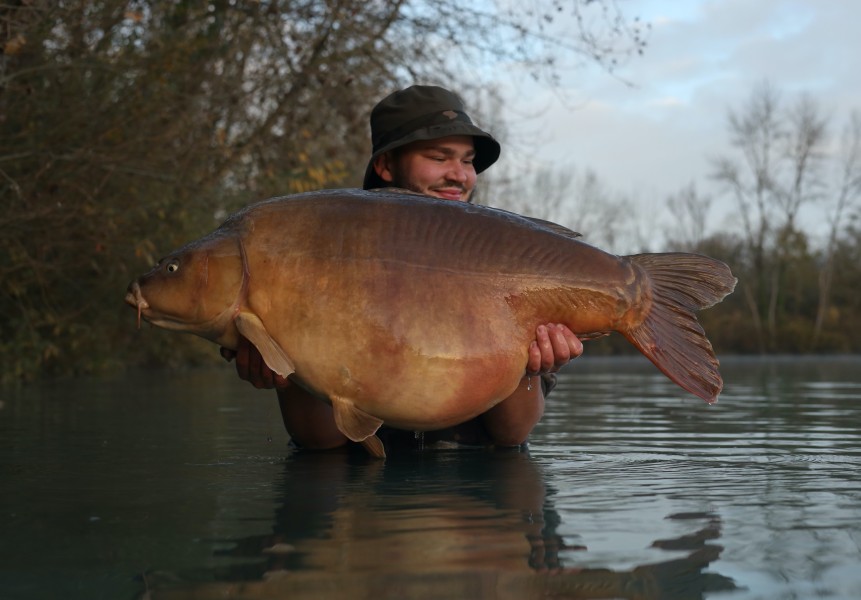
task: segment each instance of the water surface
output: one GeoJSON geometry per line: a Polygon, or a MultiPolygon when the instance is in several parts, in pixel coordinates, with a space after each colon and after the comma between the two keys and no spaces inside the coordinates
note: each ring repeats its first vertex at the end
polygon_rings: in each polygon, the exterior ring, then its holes
{"type": "Polygon", "coordinates": [[[579,359],[562,374],[528,452],[416,451],[393,454],[384,462],[349,453],[291,453],[272,392],[258,391],[237,380],[231,369],[184,373],[139,373],[114,379],[62,381],[3,392],[0,406],[0,598],[275,598],[597,598],[858,599],[861,589],[861,357],[821,359],[723,359],[726,386],[719,403],[711,407],[685,394],[642,359],[579,359]]]}

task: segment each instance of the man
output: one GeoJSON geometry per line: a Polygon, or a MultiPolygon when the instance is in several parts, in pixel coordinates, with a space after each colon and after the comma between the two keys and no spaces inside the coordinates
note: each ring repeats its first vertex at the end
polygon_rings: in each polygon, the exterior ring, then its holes
{"type": "MultiPolygon", "coordinates": [[[[450,91],[434,86],[413,86],[387,96],[372,110],[371,121],[373,152],[366,170],[363,188],[396,187],[452,201],[471,202],[478,174],[497,161],[501,147],[493,137],[473,124],[458,97],[450,91]]],[[[582,343],[568,328],[558,324],[548,324],[537,327],[535,342],[531,342],[526,373],[516,391],[508,398],[475,419],[455,427],[426,434],[421,443],[450,442],[471,445],[517,446],[524,443],[532,429],[543,414],[545,396],[556,381],[550,374],[582,352],[582,343]]],[[[235,355],[239,376],[259,388],[276,388],[285,426],[295,445],[310,449],[329,449],[345,445],[349,440],[336,428],[331,406],[294,383],[270,371],[254,347],[242,339],[235,355]]],[[[378,434],[386,445],[408,443],[417,438],[411,433],[382,428],[378,434]]],[[[225,358],[232,359],[233,353],[224,351],[225,358]]]]}

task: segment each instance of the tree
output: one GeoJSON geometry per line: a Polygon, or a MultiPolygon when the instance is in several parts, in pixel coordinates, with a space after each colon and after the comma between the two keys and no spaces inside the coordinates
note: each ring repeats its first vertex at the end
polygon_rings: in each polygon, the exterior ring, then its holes
{"type": "Polygon", "coordinates": [[[566,225],[582,234],[585,241],[608,251],[627,252],[642,243],[637,230],[637,218],[631,208],[630,200],[623,195],[609,188],[593,170],[587,170],[581,173],[572,168],[555,168],[543,167],[518,172],[516,178],[507,179],[503,176],[492,174],[489,184],[494,205],[517,213],[566,225]]]}
{"type": "Polygon", "coordinates": [[[667,198],[667,205],[675,219],[670,227],[668,237],[671,242],[669,246],[681,250],[691,251],[701,245],[704,239],[712,200],[711,196],[703,196],[698,193],[695,183],[692,182],[667,198]]]}
{"type": "Polygon", "coordinates": [[[819,107],[810,99],[803,96],[787,111],[783,108],[779,94],[766,82],[754,90],[746,107],[740,111],[730,110],[728,120],[731,143],[741,157],[740,161],[725,156],[714,160],[714,177],[736,200],[741,218],[745,251],[744,262],[740,266],[740,287],[748,305],[760,351],[776,349],[778,316],[784,309],[786,278],[794,275],[790,265],[792,257],[799,258],[795,252],[799,235],[794,224],[800,207],[821,197],[821,186],[825,184],[821,176],[822,158],[827,137],[827,129],[819,107]]]}
{"type": "Polygon", "coordinates": [[[855,214],[846,225],[844,234],[838,238],[837,245],[833,255],[833,269],[832,296],[828,311],[828,321],[835,325],[830,328],[823,327],[822,336],[822,344],[833,350],[854,353],[861,351],[861,295],[857,294],[861,286],[861,230],[858,219],[861,215],[855,214]]]}
{"type": "Polygon", "coordinates": [[[828,232],[822,267],[819,273],[819,297],[812,338],[812,348],[818,348],[827,316],[829,312],[834,279],[835,262],[840,236],[846,224],[847,218],[852,216],[852,208],[857,210],[861,196],[861,115],[856,110],[851,116],[842,133],[839,153],[836,157],[837,173],[834,178],[836,186],[831,192],[827,214],[828,232]]]}
{"type": "Polygon", "coordinates": [[[449,0],[430,3],[419,0],[272,0],[268,2],[116,0],[21,0],[0,6],[0,198],[2,202],[0,252],[0,355],[4,360],[4,378],[33,377],[44,372],[75,372],[120,367],[115,348],[124,346],[123,361],[169,362],[181,346],[174,338],[169,348],[154,335],[132,344],[120,298],[128,280],[162,253],[213,228],[226,214],[253,199],[315,188],[358,184],[369,148],[366,123],[371,106],[386,92],[409,82],[443,83],[456,88],[468,80],[479,90],[492,70],[466,66],[477,59],[532,64],[535,76],[552,79],[555,55],[582,55],[610,67],[620,58],[643,50],[643,30],[613,9],[614,3],[583,0],[532,7],[532,16],[515,15],[515,7],[470,11],[449,0]],[[548,34],[543,23],[568,9],[581,16],[579,34],[562,38],[548,34]],[[593,33],[588,15],[602,8],[608,28],[593,33]]]}

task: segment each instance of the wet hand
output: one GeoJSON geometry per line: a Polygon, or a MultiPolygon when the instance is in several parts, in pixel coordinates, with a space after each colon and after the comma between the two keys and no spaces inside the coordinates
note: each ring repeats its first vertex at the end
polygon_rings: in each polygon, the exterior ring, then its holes
{"type": "Polygon", "coordinates": [[[536,339],[530,344],[528,361],[526,371],[528,375],[535,375],[556,372],[572,359],[581,355],[583,351],[583,344],[572,331],[563,324],[539,325],[536,330],[536,339]]]}
{"type": "Polygon", "coordinates": [[[277,374],[267,366],[257,348],[244,337],[240,337],[235,351],[224,348],[220,350],[222,356],[229,361],[235,359],[237,373],[241,379],[248,381],[255,387],[259,389],[285,388],[291,385],[288,379],[277,374]]]}

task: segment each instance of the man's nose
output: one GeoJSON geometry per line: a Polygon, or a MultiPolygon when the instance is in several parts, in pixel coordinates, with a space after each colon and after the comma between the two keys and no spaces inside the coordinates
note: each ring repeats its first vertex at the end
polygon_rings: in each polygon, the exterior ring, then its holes
{"type": "Polygon", "coordinates": [[[454,164],[451,164],[447,175],[450,181],[455,181],[460,183],[464,183],[468,180],[468,175],[466,167],[459,161],[454,161],[454,164]]]}

